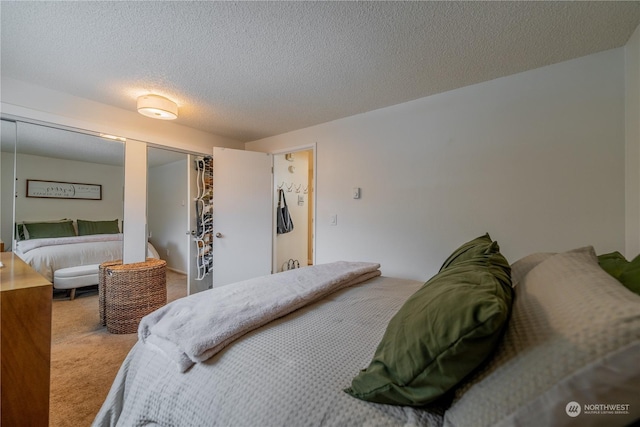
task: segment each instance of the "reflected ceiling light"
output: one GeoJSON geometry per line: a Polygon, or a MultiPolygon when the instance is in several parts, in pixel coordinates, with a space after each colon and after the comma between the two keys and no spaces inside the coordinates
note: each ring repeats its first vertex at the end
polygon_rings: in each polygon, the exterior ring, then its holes
{"type": "Polygon", "coordinates": [[[172,120],[178,118],[178,108],[176,103],[168,99],[158,95],[149,95],[140,96],[137,101],[137,109],[139,113],[148,117],[164,120],[172,120]]]}
{"type": "Polygon", "coordinates": [[[113,135],[100,133],[100,137],[112,140],[120,141],[121,142],[126,142],[126,138],[113,135]]]}

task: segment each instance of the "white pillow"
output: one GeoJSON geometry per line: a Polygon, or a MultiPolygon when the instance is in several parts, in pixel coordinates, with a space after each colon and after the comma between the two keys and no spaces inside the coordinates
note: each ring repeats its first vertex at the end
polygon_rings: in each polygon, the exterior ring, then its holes
{"type": "Polygon", "coordinates": [[[520,259],[511,265],[512,287],[515,287],[529,272],[529,271],[548,258],[555,254],[551,253],[534,253],[520,259]]]}
{"type": "Polygon", "coordinates": [[[640,297],[627,289],[599,267],[596,255],[592,246],[550,256],[529,271],[514,289],[515,297],[512,315],[504,337],[496,352],[487,365],[458,388],[452,405],[445,415],[445,426],[490,426],[627,425],[640,417],[640,362],[640,297]],[[567,409],[572,407],[581,411],[577,414],[567,409]],[[613,408],[614,414],[601,413],[613,408]],[[618,405],[609,408],[597,405],[618,405]]]}

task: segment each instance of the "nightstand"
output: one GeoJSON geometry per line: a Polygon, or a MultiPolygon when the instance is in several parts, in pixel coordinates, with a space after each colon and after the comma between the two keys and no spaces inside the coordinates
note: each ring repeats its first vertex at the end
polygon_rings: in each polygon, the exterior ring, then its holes
{"type": "Polygon", "coordinates": [[[1,315],[0,350],[1,369],[0,384],[1,408],[0,425],[11,425],[48,426],[49,414],[51,333],[52,295],[52,284],[39,274],[12,252],[0,253],[0,259],[4,265],[0,270],[0,311],[1,315]]]}

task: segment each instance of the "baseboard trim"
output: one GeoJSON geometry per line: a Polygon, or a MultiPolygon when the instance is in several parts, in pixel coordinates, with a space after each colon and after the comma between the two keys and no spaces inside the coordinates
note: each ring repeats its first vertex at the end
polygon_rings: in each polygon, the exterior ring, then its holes
{"type": "Polygon", "coordinates": [[[167,269],[180,274],[187,275],[187,272],[170,267],[167,267],[167,269]]]}

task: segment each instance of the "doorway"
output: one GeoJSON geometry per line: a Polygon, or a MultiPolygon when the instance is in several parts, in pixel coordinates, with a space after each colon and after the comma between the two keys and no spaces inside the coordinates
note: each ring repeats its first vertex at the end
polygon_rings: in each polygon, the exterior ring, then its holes
{"type": "Polygon", "coordinates": [[[281,234],[275,233],[274,244],[274,262],[273,269],[274,273],[305,266],[312,265],[314,261],[314,163],[314,150],[310,148],[301,149],[284,153],[274,154],[274,206],[277,207],[279,199],[283,199],[281,203],[286,202],[294,227],[290,232],[281,234]]]}

